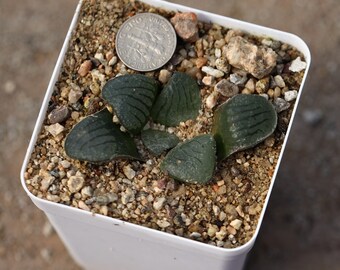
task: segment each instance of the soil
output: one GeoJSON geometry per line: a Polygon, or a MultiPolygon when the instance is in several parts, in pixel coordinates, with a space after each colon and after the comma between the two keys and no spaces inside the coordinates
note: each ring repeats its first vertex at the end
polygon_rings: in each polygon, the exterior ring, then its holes
{"type": "MultiPolygon", "coordinates": [[[[340,126],[336,118],[339,112],[336,84],[340,79],[335,75],[340,57],[336,54],[339,44],[339,25],[336,18],[339,13],[339,5],[335,0],[321,3],[285,1],[285,6],[280,6],[277,0],[260,7],[258,1],[240,2],[233,1],[223,2],[225,12],[221,12],[221,1],[196,3],[192,1],[179,2],[221,14],[296,33],[306,40],[315,56],[314,65],[310,74],[285,156],[260,235],[248,265],[248,269],[337,269],[340,236],[337,209],[339,194],[339,185],[337,181],[337,154],[339,150],[339,141],[335,139],[340,126]],[[315,21],[324,22],[309,28],[315,21]],[[269,16],[275,12],[276,16],[269,16]],[[329,36],[329,32],[335,33],[329,36]]],[[[46,3],[42,1],[4,1],[1,11],[1,33],[3,37],[0,42],[1,50],[1,83],[3,103],[1,107],[1,163],[0,167],[2,187],[0,219],[1,233],[0,267],[6,269],[57,269],[61,268],[77,269],[56,236],[45,223],[44,218],[22,191],[17,179],[21,161],[52,69],[76,3],[62,0],[57,3],[46,3]]]]}

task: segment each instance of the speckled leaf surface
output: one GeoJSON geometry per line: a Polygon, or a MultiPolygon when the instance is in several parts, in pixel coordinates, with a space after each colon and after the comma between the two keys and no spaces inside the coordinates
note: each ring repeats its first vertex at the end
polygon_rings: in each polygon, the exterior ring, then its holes
{"type": "Polygon", "coordinates": [[[133,74],[131,75],[126,75],[117,77],[107,82],[103,89],[102,94],[103,98],[112,106],[117,115],[121,123],[127,130],[133,134],[138,134],[143,128],[149,119],[150,113],[158,91],[158,85],[155,80],[146,76],[139,74],[133,74]]]}
{"type": "Polygon", "coordinates": [[[141,136],[142,141],[146,148],[154,155],[158,156],[163,153],[163,152],[176,146],[180,141],[178,137],[174,134],[171,134],[165,131],[156,130],[148,129],[149,130],[142,131],[141,136]]]}
{"type": "Polygon", "coordinates": [[[194,119],[198,116],[201,103],[200,93],[199,88],[195,80],[187,74],[179,72],[175,72],[171,78],[158,97],[152,110],[152,117],[155,122],[162,124],[166,126],[177,126],[181,122],[191,119],[194,119]]]}
{"type": "Polygon", "coordinates": [[[247,95],[241,94],[233,97],[223,104],[216,110],[214,115],[213,132],[217,145],[217,155],[219,160],[222,160],[229,156],[235,152],[253,147],[262,141],[274,132],[277,124],[277,114],[272,104],[263,97],[256,95],[247,95]]]}
{"type": "Polygon", "coordinates": [[[216,160],[216,144],[212,135],[201,135],[179,144],[168,153],[161,165],[161,169],[175,179],[182,182],[205,184],[212,178],[214,172],[216,160]]]}
{"type": "Polygon", "coordinates": [[[116,158],[128,158],[139,159],[139,155],[135,143],[128,133],[124,133],[120,131],[120,127],[112,122],[112,114],[106,109],[87,117],[74,126],[74,127],[68,135],[65,141],[65,151],[68,156],[74,159],[96,163],[106,162],[116,158]]]}

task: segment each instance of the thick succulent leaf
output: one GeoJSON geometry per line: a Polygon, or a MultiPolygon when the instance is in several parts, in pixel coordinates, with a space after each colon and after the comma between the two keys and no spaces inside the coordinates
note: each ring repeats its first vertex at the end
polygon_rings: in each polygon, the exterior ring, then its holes
{"type": "Polygon", "coordinates": [[[166,126],[177,126],[181,122],[191,119],[194,119],[198,116],[201,103],[200,93],[199,88],[195,80],[187,74],[179,72],[175,72],[171,78],[158,97],[152,110],[151,115],[154,121],[158,123],[162,124],[166,126]]]}
{"type": "Polygon", "coordinates": [[[131,75],[126,75],[117,77],[107,82],[103,89],[102,94],[103,98],[112,106],[117,115],[121,123],[127,130],[133,134],[138,134],[149,120],[150,112],[154,103],[158,90],[158,85],[155,80],[146,76],[139,74],[133,74],[131,75]]]}
{"type": "Polygon", "coordinates": [[[216,144],[212,135],[201,135],[199,136],[180,144],[179,144],[168,153],[161,165],[161,169],[175,179],[181,181],[180,182],[206,184],[212,177],[214,172],[216,159],[216,144]]]}
{"type": "Polygon", "coordinates": [[[213,132],[217,145],[217,155],[219,160],[222,160],[235,152],[253,147],[262,141],[274,132],[277,124],[277,114],[272,104],[263,97],[256,95],[245,95],[241,94],[233,97],[219,107],[215,112],[214,117],[213,132]]]}
{"type": "Polygon", "coordinates": [[[65,151],[68,156],[74,159],[96,163],[105,162],[117,158],[126,158],[139,159],[139,155],[135,143],[128,133],[124,133],[120,131],[120,127],[112,122],[112,114],[106,109],[87,117],[74,126],[74,127],[68,135],[65,141],[65,151]]]}
{"type": "Polygon", "coordinates": [[[142,141],[146,148],[153,154],[157,156],[159,156],[163,152],[176,146],[180,141],[178,137],[174,134],[171,134],[165,131],[163,131],[148,129],[149,130],[142,131],[141,136],[142,141]]]}

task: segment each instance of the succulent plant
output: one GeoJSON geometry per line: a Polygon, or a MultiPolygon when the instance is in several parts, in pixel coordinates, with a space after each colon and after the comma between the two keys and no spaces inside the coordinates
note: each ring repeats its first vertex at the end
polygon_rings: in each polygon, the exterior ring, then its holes
{"type": "Polygon", "coordinates": [[[179,72],[175,72],[158,97],[153,107],[151,114],[154,121],[163,125],[168,126],[177,126],[181,122],[191,119],[195,119],[198,115],[201,104],[200,91],[198,86],[195,80],[187,74],[179,72]]]}
{"type": "MultiPolygon", "coordinates": [[[[162,162],[160,168],[174,178],[181,182],[207,184],[213,176],[217,156],[218,160],[222,160],[238,151],[253,147],[273,133],[277,124],[277,114],[272,104],[263,97],[256,95],[236,95],[220,106],[214,113],[213,135],[201,135],[181,143],[176,135],[163,131],[149,129],[142,131],[151,114],[154,121],[167,126],[175,126],[183,121],[196,118],[201,104],[199,89],[197,83],[189,76],[183,73],[176,72],[157,98],[158,84],[151,78],[138,74],[121,76],[109,81],[104,87],[103,96],[114,109],[122,125],[132,134],[141,134],[141,139],[145,147],[154,155],[159,156],[165,151],[171,149],[162,162]]],[[[139,153],[132,137],[127,133],[122,132],[119,125],[113,123],[113,116],[107,108],[85,118],[72,129],[65,141],[65,151],[68,156],[75,159],[97,163],[105,162],[117,158],[140,159],[139,153]]]]}
{"type": "Polygon", "coordinates": [[[112,114],[106,109],[98,112],[85,118],[76,125],[73,128],[66,138],[65,143],[65,151],[68,156],[75,159],[97,163],[106,162],[116,158],[125,158],[140,159],[135,143],[128,133],[123,133],[118,125],[114,124],[112,120],[112,114]]]}
{"type": "Polygon", "coordinates": [[[213,132],[217,145],[217,155],[219,160],[222,160],[234,153],[238,151],[250,148],[258,144],[274,132],[277,124],[277,115],[273,105],[263,97],[256,95],[249,95],[241,94],[233,97],[223,104],[216,110],[214,115],[213,132]]]}
{"type": "Polygon", "coordinates": [[[159,156],[163,152],[176,146],[180,141],[179,139],[176,135],[163,131],[149,129],[147,130],[142,131],[141,136],[142,141],[146,148],[154,155],[159,156]]]}
{"type": "Polygon", "coordinates": [[[154,79],[140,74],[133,74],[131,75],[126,75],[117,77],[107,82],[104,87],[102,93],[103,98],[113,107],[121,124],[132,134],[138,134],[149,120],[150,112],[158,92],[158,84],[154,79]]]}
{"type": "Polygon", "coordinates": [[[182,182],[204,184],[210,181],[214,172],[216,160],[216,144],[212,135],[201,135],[179,144],[168,153],[161,164],[161,169],[175,179],[182,182]]]}

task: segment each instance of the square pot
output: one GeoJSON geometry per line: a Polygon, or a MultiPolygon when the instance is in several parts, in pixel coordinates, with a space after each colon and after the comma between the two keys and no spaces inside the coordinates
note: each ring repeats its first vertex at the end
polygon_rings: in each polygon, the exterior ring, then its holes
{"type": "Polygon", "coordinates": [[[307,64],[302,82],[279,158],[258,223],[256,231],[250,241],[239,247],[231,249],[217,247],[144,227],[112,218],[92,213],[68,206],[41,199],[33,195],[26,187],[24,176],[25,171],[45,117],[48,104],[60,71],[72,32],[76,25],[82,2],[78,5],[47,90],[24,161],[21,172],[21,180],[23,187],[35,205],[44,212],[74,258],[81,266],[87,269],[120,269],[124,270],[141,269],[160,269],[169,270],[175,269],[182,270],[186,269],[204,270],[209,269],[220,270],[235,270],[242,269],[247,255],[253,246],[261,225],[285,147],[310,64],[311,58],[307,45],[298,37],[292,34],[221,16],[195,9],[159,0],[141,0],[153,6],[171,10],[196,13],[200,21],[212,22],[233,29],[238,29],[259,36],[267,36],[291,45],[303,53],[307,64]]]}

